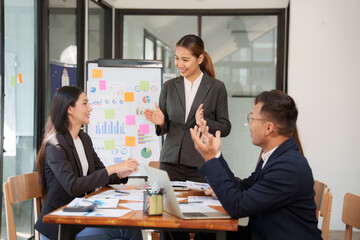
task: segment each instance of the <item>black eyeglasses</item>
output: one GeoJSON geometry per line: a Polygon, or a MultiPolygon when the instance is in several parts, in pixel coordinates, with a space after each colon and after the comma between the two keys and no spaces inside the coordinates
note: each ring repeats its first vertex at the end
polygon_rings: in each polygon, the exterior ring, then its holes
{"type": "Polygon", "coordinates": [[[254,118],[252,117],[251,113],[248,113],[247,118],[247,122],[250,123],[250,121],[255,120],[266,121],[270,121],[266,119],[254,118]]]}

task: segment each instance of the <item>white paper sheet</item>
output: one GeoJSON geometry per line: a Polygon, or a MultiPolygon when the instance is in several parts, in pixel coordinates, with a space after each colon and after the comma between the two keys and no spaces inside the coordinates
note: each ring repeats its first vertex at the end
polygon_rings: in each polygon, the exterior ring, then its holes
{"type": "Polygon", "coordinates": [[[128,200],[139,201],[143,201],[143,190],[110,190],[106,191],[91,197],[92,198],[98,198],[111,199],[113,198],[121,200],[128,200]]]}
{"type": "Polygon", "coordinates": [[[209,186],[209,184],[205,183],[196,182],[190,181],[186,181],[187,187],[188,189],[203,190],[207,190],[209,186]]]}
{"type": "Polygon", "coordinates": [[[203,204],[211,206],[222,206],[219,200],[211,196],[188,196],[188,202],[201,201],[203,202],[203,204]]]}
{"type": "Polygon", "coordinates": [[[216,212],[218,211],[214,209],[205,205],[202,203],[191,203],[187,204],[180,204],[179,207],[180,205],[181,212],[185,213],[190,212],[216,212]]]}
{"type": "Polygon", "coordinates": [[[92,212],[64,212],[61,210],[52,213],[53,215],[66,216],[86,216],[105,217],[120,217],[130,212],[131,212],[131,210],[117,209],[98,209],[92,212]]]}
{"type": "Polygon", "coordinates": [[[134,203],[120,203],[119,205],[123,207],[128,208],[132,210],[142,210],[143,208],[143,203],[141,202],[138,202],[134,203]]]}

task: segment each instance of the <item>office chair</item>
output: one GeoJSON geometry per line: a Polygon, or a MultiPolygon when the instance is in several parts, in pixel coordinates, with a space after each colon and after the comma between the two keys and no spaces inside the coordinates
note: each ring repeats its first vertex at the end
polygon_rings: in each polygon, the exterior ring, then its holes
{"type": "Polygon", "coordinates": [[[323,192],[323,195],[321,203],[320,212],[320,217],[322,217],[322,221],[321,228],[322,233],[321,235],[323,240],[328,240],[329,230],[330,221],[332,204],[332,199],[333,197],[329,187],[326,187],[323,192]]]}
{"type": "Polygon", "coordinates": [[[360,196],[350,193],[346,193],[344,197],[342,220],[346,225],[345,230],[345,240],[351,240],[352,238],[352,228],[354,227],[358,229],[360,229],[360,196]]]}
{"type": "Polygon", "coordinates": [[[314,180],[314,187],[315,195],[314,200],[316,204],[316,216],[317,220],[319,219],[319,215],[321,204],[321,199],[322,201],[324,191],[327,186],[323,183],[317,180],[314,180]]]}
{"type": "MultiPolygon", "coordinates": [[[[41,195],[41,190],[39,182],[39,176],[37,172],[25,174],[7,178],[9,179],[3,184],[5,204],[6,213],[7,235],[9,240],[16,240],[17,238],[16,230],[13,211],[13,205],[21,202],[35,198],[34,203],[34,217],[36,221],[40,213],[41,195]]],[[[40,240],[39,234],[36,230],[35,232],[35,240],[40,240]]]]}

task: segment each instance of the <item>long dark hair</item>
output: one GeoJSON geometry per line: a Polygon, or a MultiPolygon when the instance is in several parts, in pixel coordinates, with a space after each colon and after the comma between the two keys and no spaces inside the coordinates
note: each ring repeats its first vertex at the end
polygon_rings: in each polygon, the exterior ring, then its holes
{"type": "Polygon", "coordinates": [[[176,46],[179,46],[184,47],[190,50],[194,56],[198,58],[202,54],[204,55],[204,59],[202,63],[200,65],[200,69],[208,74],[213,78],[215,78],[215,71],[213,63],[210,56],[205,50],[204,43],[202,39],[196,35],[190,34],[191,35],[186,35],[179,40],[176,44],[176,46]]]}
{"type": "Polygon", "coordinates": [[[46,186],[44,171],[45,149],[46,143],[50,135],[57,133],[65,134],[68,130],[69,125],[69,121],[67,113],[69,106],[74,107],[78,99],[80,94],[84,92],[82,89],[74,86],[65,86],[58,89],[55,93],[52,102],[48,119],[47,124],[46,122],[44,137],[37,156],[37,160],[36,167],[40,177],[39,178],[41,188],[43,197],[45,196],[47,191],[46,186]]]}

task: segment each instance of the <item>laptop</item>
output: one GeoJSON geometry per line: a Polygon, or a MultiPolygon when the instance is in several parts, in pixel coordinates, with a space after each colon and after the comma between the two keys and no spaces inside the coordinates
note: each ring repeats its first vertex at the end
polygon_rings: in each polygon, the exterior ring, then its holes
{"type": "Polygon", "coordinates": [[[145,164],[145,170],[152,186],[155,184],[160,188],[164,188],[163,199],[163,209],[170,214],[178,217],[182,219],[227,219],[232,218],[228,215],[218,211],[214,212],[182,212],[179,204],[177,200],[169,178],[167,172],[162,170],[150,167],[145,164]]]}

